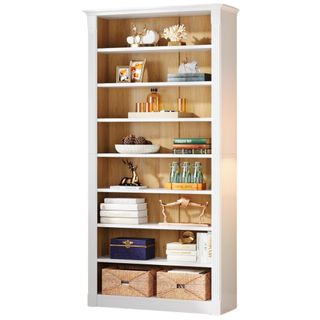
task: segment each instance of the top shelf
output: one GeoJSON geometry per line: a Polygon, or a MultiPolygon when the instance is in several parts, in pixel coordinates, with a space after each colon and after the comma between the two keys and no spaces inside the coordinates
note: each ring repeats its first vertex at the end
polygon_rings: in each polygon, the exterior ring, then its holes
{"type": "Polygon", "coordinates": [[[105,54],[124,53],[122,54],[131,53],[162,53],[169,52],[167,53],[178,52],[192,52],[203,51],[201,52],[210,51],[212,47],[211,43],[207,45],[196,45],[174,46],[161,46],[139,47],[127,47],[105,48],[98,48],[97,51],[98,53],[105,54]]]}

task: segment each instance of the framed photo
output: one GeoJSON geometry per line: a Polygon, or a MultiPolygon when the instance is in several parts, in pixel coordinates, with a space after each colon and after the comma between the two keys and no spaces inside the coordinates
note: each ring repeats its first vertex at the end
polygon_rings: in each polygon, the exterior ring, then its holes
{"type": "Polygon", "coordinates": [[[130,64],[131,82],[142,82],[143,78],[144,71],[146,60],[146,59],[143,60],[132,60],[131,59],[130,64]]]}
{"type": "Polygon", "coordinates": [[[116,82],[131,82],[131,77],[130,66],[117,66],[116,69],[116,82]]]}

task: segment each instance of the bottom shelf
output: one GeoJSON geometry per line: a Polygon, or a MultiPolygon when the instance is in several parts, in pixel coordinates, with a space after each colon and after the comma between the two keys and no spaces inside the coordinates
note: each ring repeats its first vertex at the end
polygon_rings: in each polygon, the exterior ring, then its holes
{"type": "Polygon", "coordinates": [[[170,266],[194,267],[207,268],[211,268],[210,264],[196,262],[174,261],[168,261],[167,259],[163,258],[157,258],[146,260],[136,260],[116,259],[112,259],[107,256],[102,256],[97,259],[97,262],[101,263],[126,264],[148,265],[170,266]]]}
{"type": "Polygon", "coordinates": [[[167,299],[152,297],[147,298],[139,297],[113,296],[98,294],[98,296],[88,297],[88,304],[91,306],[109,307],[120,308],[142,309],[151,310],[168,311],[187,312],[194,313],[213,314],[220,315],[220,305],[219,301],[215,299],[206,301],[197,301],[183,300],[167,299]]]}

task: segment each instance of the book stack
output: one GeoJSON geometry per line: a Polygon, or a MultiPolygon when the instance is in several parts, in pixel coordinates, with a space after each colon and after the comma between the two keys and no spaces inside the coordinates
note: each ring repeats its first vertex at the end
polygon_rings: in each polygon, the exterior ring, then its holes
{"type": "Polygon", "coordinates": [[[211,263],[212,253],[212,236],[211,232],[202,233],[198,232],[197,235],[197,262],[210,264],[211,263]]]}
{"type": "Polygon", "coordinates": [[[100,204],[100,223],[111,224],[130,224],[135,225],[140,224],[144,224],[148,222],[147,211],[147,205],[144,198],[105,198],[103,203],[100,204]]]}
{"type": "Polygon", "coordinates": [[[166,249],[167,259],[169,261],[178,261],[191,262],[195,262],[197,261],[197,257],[196,244],[183,244],[179,242],[170,242],[172,243],[167,243],[166,249]]]}
{"type": "Polygon", "coordinates": [[[180,82],[207,81],[211,81],[211,74],[205,73],[195,72],[197,73],[182,73],[168,74],[167,80],[169,81],[167,82],[180,82]]]}
{"type": "Polygon", "coordinates": [[[176,154],[211,154],[211,139],[207,138],[174,138],[173,141],[173,153],[176,154]]]}

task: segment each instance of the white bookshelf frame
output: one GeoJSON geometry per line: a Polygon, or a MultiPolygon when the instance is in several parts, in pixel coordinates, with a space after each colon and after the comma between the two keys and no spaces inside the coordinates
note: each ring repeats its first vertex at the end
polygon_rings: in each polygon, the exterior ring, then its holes
{"type": "MultiPolygon", "coordinates": [[[[88,306],[95,306],[134,308],[156,310],[190,312],[213,314],[221,314],[236,308],[236,294],[237,290],[236,269],[236,87],[236,25],[237,9],[226,5],[214,4],[212,5],[186,6],[177,7],[111,11],[86,11],[88,20],[89,94],[89,216],[88,295],[88,306]],[[129,193],[108,188],[97,188],[97,158],[129,157],[129,155],[97,153],[97,126],[98,122],[190,122],[211,122],[212,144],[212,155],[185,155],[189,158],[211,158],[211,172],[213,179],[212,190],[190,191],[159,189],[144,189],[133,193],[176,194],[204,194],[212,196],[212,219],[215,224],[211,227],[196,227],[187,229],[201,231],[212,231],[213,257],[211,265],[204,265],[182,262],[170,262],[159,258],[154,260],[140,261],[116,260],[97,256],[97,236],[98,228],[115,228],[117,225],[99,224],[97,220],[97,193],[129,193]],[[98,279],[97,275],[99,262],[103,262],[164,265],[177,266],[198,266],[212,268],[212,299],[208,301],[190,301],[153,298],[143,298],[102,295],[98,293],[98,279]],[[97,88],[124,88],[153,87],[168,87],[171,86],[211,86],[211,118],[149,119],[97,118],[97,88]],[[211,23],[212,45],[176,47],[114,48],[97,48],[97,18],[104,17],[110,19],[117,18],[182,16],[196,15],[207,14],[211,15],[211,23]],[[208,82],[188,82],[110,83],[97,83],[97,54],[146,53],[166,53],[167,52],[192,51],[211,51],[212,81],[208,82]]],[[[171,230],[183,230],[187,228],[149,224],[151,225],[128,226],[121,225],[121,228],[139,228],[171,230]]],[[[183,158],[184,155],[162,154],[152,155],[130,155],[130,157],[158,158],[183,158]]]]}

